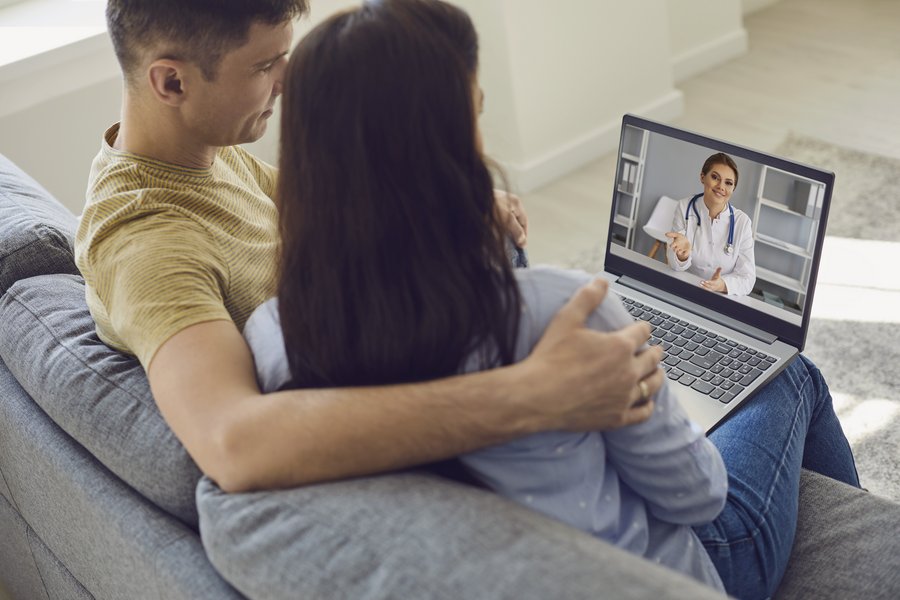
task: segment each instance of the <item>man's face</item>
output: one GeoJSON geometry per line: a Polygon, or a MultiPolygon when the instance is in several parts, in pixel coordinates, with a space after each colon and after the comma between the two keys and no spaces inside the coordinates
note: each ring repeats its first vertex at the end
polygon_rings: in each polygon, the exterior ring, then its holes
{"type": "Polygon", "coordinates": [[[288,22],[274,26],[255,23],[250,28],[247,42],[242,46],[224,55],[218,65],[215,78],[212,82],[196,76],[189,102],[183,107],[186,125],[193,130],[198,139],[211,146],[225,146],[253,142],[262,137],[266,130],[268,118],[272,115],[275,100],[281,93],[293,32],[292,22],[288,22]]]}

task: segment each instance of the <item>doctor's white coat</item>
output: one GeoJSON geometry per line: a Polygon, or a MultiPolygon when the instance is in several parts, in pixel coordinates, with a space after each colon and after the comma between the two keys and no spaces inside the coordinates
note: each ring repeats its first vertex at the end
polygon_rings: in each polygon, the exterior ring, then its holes
{"type": "Polygon", "coordinates": [[[679,201],[676,207],[671,231],[682,233],[692,244],[690,256],[684,261],[679,261],[670,245],[667,246],[668,265],[676,271],[687,271],[695,274],[704,279],[710,279],[718,267],[722,268],[721,277],[725,282],[728,295],[748,295],[753,288],[756,278],[756,272],[751,220],[747,214],[735,207],[734,250],[729,256],[725,251],[728,239],[730,223],[730,212],[727,208],[711,221],[709,212],[701,197],[694,203],[701,218],[699,225],[692,209],[689,213],[689,220],[684,220],[691,198],[685,198],[679,201]]]}

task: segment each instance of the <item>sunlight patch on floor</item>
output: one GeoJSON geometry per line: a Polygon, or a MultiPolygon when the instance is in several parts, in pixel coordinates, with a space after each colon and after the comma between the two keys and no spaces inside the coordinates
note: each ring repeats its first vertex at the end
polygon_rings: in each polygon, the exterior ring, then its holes
{"type": "Polygon", "coordinates": [[[885,429],[895,428],[900,420],[900,404],[892,400],[877,398],[861,398],[848,394],[837,392],[832,392],[834,407],[846,435],[851,444],[861,443],[865,438],[885,429]]]}
{"type": "Polygon", "coordinates": [[[846,321],[900,323],[900,270],[896,265],[896,257],[900,255],[900,243],[832,237],[826,237],[823,246],[823,251],[811,317],[818,319],[846,321]]]}

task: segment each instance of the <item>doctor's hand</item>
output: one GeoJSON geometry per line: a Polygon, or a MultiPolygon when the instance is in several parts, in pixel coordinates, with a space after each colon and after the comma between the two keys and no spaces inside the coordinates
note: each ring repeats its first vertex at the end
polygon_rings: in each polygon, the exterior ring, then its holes
{"type": "Polygon", "coordinates": [[[722,293],[727,293],[727,286],[725,282],[721,277],[721,267],[718,267],[712,277],[708,280],[701,281],[701,287],[710,291],[722,293]]]}
{"type": "Polygon", "coordinates": [[[685,261],[690,256],[691,248],[691,243],[685,235],[677,232],[669,232],[664,235],[672,240],[669,244],[670,245],[679,261],[685,261]]]}

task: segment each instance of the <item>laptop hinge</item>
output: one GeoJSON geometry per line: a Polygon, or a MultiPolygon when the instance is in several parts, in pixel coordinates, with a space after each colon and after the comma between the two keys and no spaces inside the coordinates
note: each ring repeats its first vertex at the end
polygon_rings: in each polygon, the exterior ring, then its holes
{"type": "Polygon", "coordinates": [[[621,285],[631,288],[698,315],[708,320],[715,322],[767,344],[771,344],[777,341],[778,337],[762,330],[727,316],[712,312],[694,303],[686,301],[680,297],[627,276],[620,276],[617,281],[621,285]]]}

